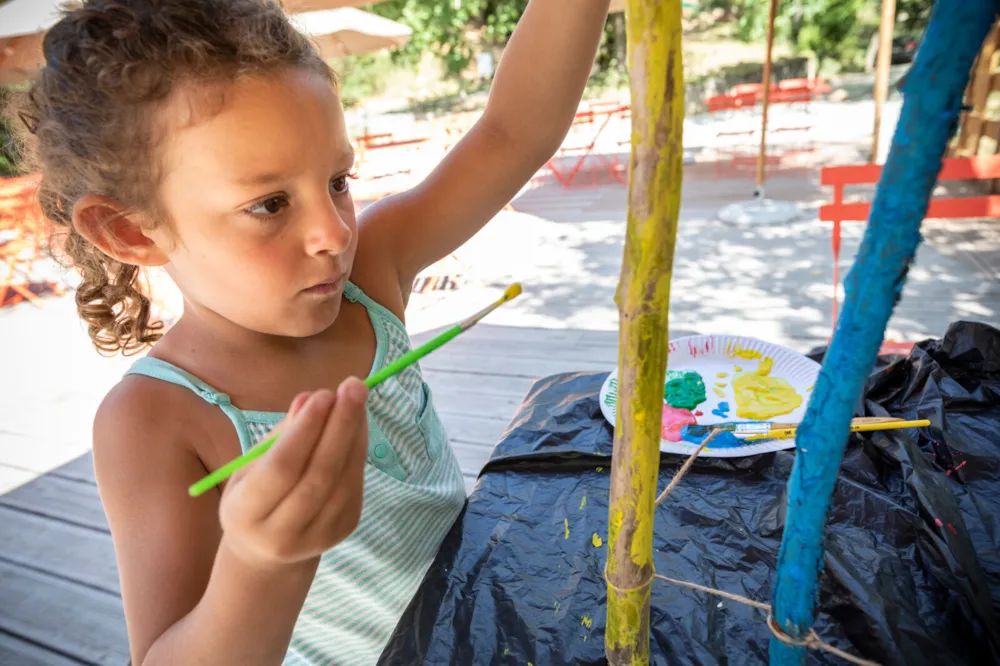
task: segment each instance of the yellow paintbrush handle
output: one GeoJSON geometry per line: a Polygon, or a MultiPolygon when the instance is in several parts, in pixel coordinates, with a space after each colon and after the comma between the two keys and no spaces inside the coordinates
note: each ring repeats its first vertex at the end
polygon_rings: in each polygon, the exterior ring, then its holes
{"type": "MultiPolygon", "coordinates": [[[[850,432],[862,432],[907,428],[930,427],[930,420],[915,420],[911,421],[897,420],[887,421],[851,423],[850,432]]],[[[746,437],[743,441],[786,439],[794,437],[797,429],[795,426],[771,430],[768,434],[757,435],[746,437]]]]}

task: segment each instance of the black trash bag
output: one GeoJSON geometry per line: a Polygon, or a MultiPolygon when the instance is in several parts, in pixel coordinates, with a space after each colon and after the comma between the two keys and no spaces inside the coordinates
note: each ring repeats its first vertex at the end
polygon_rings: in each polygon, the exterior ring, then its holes
{"type": "MultiPolygon", "coordinates": [[[[981,324],[957,323],[939,340],[920,343],[908,358],[874,369],[858,414],[931,419],[928,429],[887,431],[851,436],[830,512],[815,629],[824,641],[887,665],[1000,664],[1000,542],[1000,331],[981,324]]],[[[599,411],[597,395],[605,374],[569,374],[538,381],[498,445],[477,486],[382,655],[380,664],[603,665],[606,590],[603,575],[612,430],[599,411]]],[[[786,485],[795,452],[784,451],[740,459],[700,459],[657,512],[654,543],[658,573],[769,603],[787,504],[786,485]]],[[[766,664],[770,636],[762,610],[657,580],[652,591],[651,658],[653,664],[766,664]]],[[[665,487],[683,460],[680,456],[662,456],[659,488],[665,487]]],[[[842,664],[838,658],[813,652],[810,664],[842,664]]]]}

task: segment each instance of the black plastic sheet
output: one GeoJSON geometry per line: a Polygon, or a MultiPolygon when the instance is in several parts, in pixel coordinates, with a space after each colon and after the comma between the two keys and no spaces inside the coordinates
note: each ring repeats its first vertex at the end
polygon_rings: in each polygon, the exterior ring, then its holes
{"type": "MultiPolygon", "coordinates": [[[[828,643],[887,665],[1000,664],[1000,331],[985,325],[960,322],[950,327],[943,340],[921,342],[908,357],[874,368],[857,415],[931,419],[931,428],[851,435],[829,518],[815,631],[828,643]]],[[[468,502],[382,655],[380,664],[604,665],[605,583],[603,579],[612,429],[603,419],[596,399],[604,374],[570,374],[543,379],[535,385],[494,452],[468,502]]],[[[658,573],[769,603],[786,510],[786,483],[794,458],[793,450],[745,459],[700,459],[657,512],[654,545],[658,573]]],[[[764,612],[722,598],[656,581],[652,592],[651,647],[653,664],[767,664],[769,635],[764,612]]],[[[678,456],[662,456],[659,488],[665,487],[683,460],[678,456]]],[[[838,664],[838,658],[813,652],[808,663],[838,664]]]]}

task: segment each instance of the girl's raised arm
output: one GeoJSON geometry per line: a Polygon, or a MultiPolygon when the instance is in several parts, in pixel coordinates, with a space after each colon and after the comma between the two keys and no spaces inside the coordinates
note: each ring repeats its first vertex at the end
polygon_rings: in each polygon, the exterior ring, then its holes
{"type": "Polygon", "coordinates": [[[463,244],[493,217],[559,148],[571,125],[590,74],[609,7],[609,0],[531,0],[500,60],[484,114],[480,120],[421,184],[409,191],[388,198],[366,209],[360,218],[367,233],[377,237],[379,249],[388,247],[406,297],[417,273],[463,244]]]}

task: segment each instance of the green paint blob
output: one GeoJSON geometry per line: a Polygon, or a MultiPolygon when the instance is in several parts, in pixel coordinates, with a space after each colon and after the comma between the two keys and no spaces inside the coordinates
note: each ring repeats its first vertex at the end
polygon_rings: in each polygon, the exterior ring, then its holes
{"type": "Polygon", "coordinates": [[[706,400],[706,387],[700,374],[692,371],[686,372],[673,371],[667,370],[664,392],[664,399],[672,408],[692,410],[706,400]]]}

